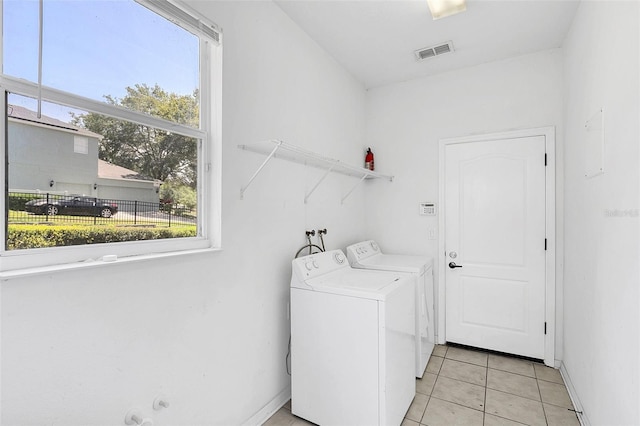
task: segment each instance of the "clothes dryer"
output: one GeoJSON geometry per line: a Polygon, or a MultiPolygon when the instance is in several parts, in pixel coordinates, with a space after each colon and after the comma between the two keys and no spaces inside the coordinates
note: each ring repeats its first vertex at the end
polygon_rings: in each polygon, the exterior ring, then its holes
{"type": "Polygon", "coordinates": [[[415,349],[414,328],[414,281],[410,275],[394,272],[369,271],[351,268],[341,249],[297,258],[292,263],[291,296],[291,357],[292,413],[318,425],[400,425],[415,395],[414,364],[415,349]]]}
{"type": "Polygon", "coordinates": [[[412,255],[399,255],[383,254],[375,241],[370,240],[357,243],[347,247],[348,260],[353,268],[381,271],[410,272],[416,280],[415,309],[415,325],[416,355],[415,376],[421,379],[434,347],[435,339],[434,291],[432,267],[432,258],[412,255]]]}

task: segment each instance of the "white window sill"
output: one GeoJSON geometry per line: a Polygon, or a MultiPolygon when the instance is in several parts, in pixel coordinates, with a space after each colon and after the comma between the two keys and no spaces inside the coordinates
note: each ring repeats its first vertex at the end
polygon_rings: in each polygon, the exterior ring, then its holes
{"type": "Polygon", "coordinates": [[[172,252],[158,253],[122,257],[118,257],[109,261],[109,256],[105,256],[107,260],[100,259],[96,260],[91,259],[80,262],[67,263],[63,264],[12,270],[0,272],[0,280],[5,281],[15,278],[20,278],[33,276],[46,275],[59,272],[71,271],[91,268],[102,267],[107,265],[131,263],[161,259],[180,256],[207,253],[222,251],[218,248],[205,248],[203,249],[184,250],[172,252]]]}

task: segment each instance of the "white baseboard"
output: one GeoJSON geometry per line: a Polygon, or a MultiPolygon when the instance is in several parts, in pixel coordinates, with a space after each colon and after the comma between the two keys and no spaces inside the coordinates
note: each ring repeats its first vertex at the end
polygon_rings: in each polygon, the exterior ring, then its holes
{"type": "Polygon", "coordinates": [[[268,420],[268,419],[291,399],[291,386],[289,385],[274,398],[261,409],[250,418],[243,423],[242,426],[259,426],[268,420]]]}
{"type": "Polygon", "coordinates": [[[592,426],[588,418],[584,412],[582,404],[579,399],[570,377],[563,362],[561,362],[560,368],[560,372],[563,379],[577,415],[579,421],[582,426],[592,426]]]}

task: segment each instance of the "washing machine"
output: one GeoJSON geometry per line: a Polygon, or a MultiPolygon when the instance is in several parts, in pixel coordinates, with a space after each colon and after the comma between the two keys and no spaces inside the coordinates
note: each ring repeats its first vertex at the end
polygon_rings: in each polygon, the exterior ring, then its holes
{"type": "Polygon", "coordinates": [[[415,310],[416,314],[415,321],[416,359],[415,376],[421,378],[424,372],[435,343],[434,287],[433,283],[432,258],[410,255],[399,255],[383,254],[375,241],[370,240],[357,243],[347,247],[348,260],[353,268],[370,270],[403,272],[412,274],[416,281],[415,310]]]}
{"type": "Polygon", "coordinates": [[[345,255],[340,249],[297,258],[292,263],[291,296],[291,365],[292,413],[311,422],[322,425],[400,425],[415,395],[414,281],[408,274],[372,271],[351,268],[345,255]]]}

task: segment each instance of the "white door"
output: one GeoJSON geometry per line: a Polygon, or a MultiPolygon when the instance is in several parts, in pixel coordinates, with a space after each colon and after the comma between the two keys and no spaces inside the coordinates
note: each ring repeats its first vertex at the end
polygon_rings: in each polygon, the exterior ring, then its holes
{"type": "Polygon", "coordinates": [[[445,147],[445,229],[446,341],[541,359],[545,356],[545,205],[545,136],[533,136],[507,139],[450,144],[445,147]]]}

